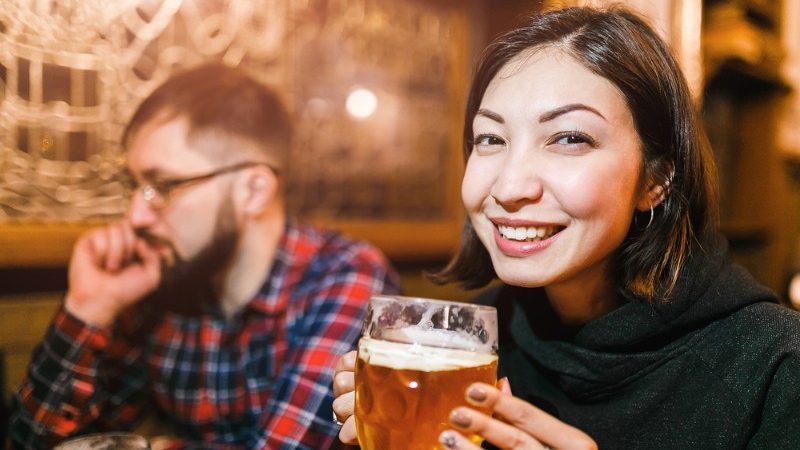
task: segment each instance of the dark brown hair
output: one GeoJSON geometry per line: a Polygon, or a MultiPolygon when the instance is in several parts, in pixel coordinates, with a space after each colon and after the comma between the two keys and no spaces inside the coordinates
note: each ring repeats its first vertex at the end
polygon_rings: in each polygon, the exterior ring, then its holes
{"type": "MultiPolygon", "coordinates": [[[[592,72],[612,82],[621,92],[633,117],[635,127],[643,145],[644,180],[651,180],[667,189],[664,199],[655,210],[653,222],[648,225],[650,210],[633,223],[618,252],[615,276],[619,287],[623,292],[649,300],[666,299],[674,288],[679,273],[693,247],[716,228],[718,213],[716,178],[713,157],[684,77],[665,43],[642,18],[620,7],[599,10],[579,7],[553,11],[532,17],[523,25],[499,37],[486,48],[478,64],[469,93],[464,123],[464,157],[468,159],[473,147],[473,120],[488,85],[502,67],[522,52],[554,47],[566,53],[592,72]]],[[[496,276],[490,258],[467,219],[463,232],[461,247],[448,266],[431,278],[439,282],[459,282],[466,288],[482,287],[496,276]]]]}
{"type": "MultiPolygon", "coordinates": [[[[275,92],[248,75],[241,69],[230,67],[220,63],[208,63],[174,74],[158,87],[140,104],[130,120],[122,136],[123,145],[128,145],[129,141],[144,124],[157,118],[168,120],[184,116],[189,122],[189,140],[213,134],[231,138],[243,139],[263,152],[266,161],[280,168],[285,166],[290,147],[292,127],[288,114],[275,92]]],[[[217,149],[227,153],[228,149],[217,149]]]]}

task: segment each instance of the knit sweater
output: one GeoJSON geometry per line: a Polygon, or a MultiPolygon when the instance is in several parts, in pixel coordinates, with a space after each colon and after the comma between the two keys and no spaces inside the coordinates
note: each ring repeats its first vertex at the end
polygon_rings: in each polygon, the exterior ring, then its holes
{"type": "Polygon", "coordinates": [[[744,269],[727,261],[727,245],[719,238],[704,251],[696,250],[681,274],[672,299],[657,305],[633,298],[626,299],[620,307],[558,339],[547,329],[556,319],[543,290],[501,286],[482,295],[477,301],[497,305],[501,334],[499,348],[499,376],[507,376],[514,394],[590,435],[602,449],[800,449],[800,313],[779,305],[770,291],[756,283],[744,269]]]}

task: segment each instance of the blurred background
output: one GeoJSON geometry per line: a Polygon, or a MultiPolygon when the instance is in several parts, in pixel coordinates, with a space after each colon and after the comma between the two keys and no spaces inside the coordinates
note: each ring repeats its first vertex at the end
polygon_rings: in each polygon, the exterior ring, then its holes
{"type": "MultiPolygon", "coordinates": [[[[122,129],[138,102],[173,71],[211,59],[245,67],[281,92],[297,127],[287,203],[302,218],[376,243],[401,271],[406,294],[465,300],[475,294],[452,287],[435,287],[420,276],[423,270],[441,267],[456,248],[463,219],[459,194],[463,108],[472,66],[487,41],[539,10],[574,4],[605,4],[602,0],[121,0],[1,0],[0,5],[0,361],[0,385],[7,393],[21,377],[34,344],[39,340],[66,288],[66,267],[73,242],[83,230],[121,216],[128,200],[116,177],[125,160],[118,141],[122,129]]],[[[720,175],[723,213],[721,228],[731,242],[734,258],[785,299],[787,280],[800,266],[800,42],[800,0],[619,0],[644,14],[671,45],[689,81],[714,148],[720,175]]]]}

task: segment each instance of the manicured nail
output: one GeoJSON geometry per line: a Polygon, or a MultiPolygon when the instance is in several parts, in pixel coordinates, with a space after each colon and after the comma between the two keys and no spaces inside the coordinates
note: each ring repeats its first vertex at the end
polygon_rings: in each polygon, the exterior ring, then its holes
{"type": "Polygon", "coordinates": [[[487,398],[487,392],[483,387],[479,386],[470,386],[467,391],[467,395],[469,399],[477,403],[483,403],[487,398]]]}
{"type": "Polygon", "coordinates": [[[439,442],[445,447],[449,449],[458,449],[457,439],[454,432],[449,431],[445,431],[440,434],[439,438],[439,442]]]}
{"type": "Polygon", "coordinates": [[[471,420],[469,416],[459,409],[456,409],[451,412],[450,417],[450,422],[459,427],[466,428],[470,426],[471,420]]]}

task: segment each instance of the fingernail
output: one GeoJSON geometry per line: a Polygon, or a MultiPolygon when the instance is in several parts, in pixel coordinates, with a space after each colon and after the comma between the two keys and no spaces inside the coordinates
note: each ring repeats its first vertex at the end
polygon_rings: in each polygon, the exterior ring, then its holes
{"type": "Polygon", "coordinates": [[[482,387],[478,386],[472,386],[468,388],[467,393],[468,398],[473,401],[479,403],[484,402],[487,398],[487,394],[486,390],[482,387]]]}
{"type": "Polygon", "coordinates": [[[454,432],[449,431],[445,431],[440,434],[439,438],[439,442],[445,447],[449,449],[454,449],[458,448],[457,439],[454,432]]]}
{"type": "Polygon", "coordinates": [[[450,417],[450,422],[459,427],[466,428],[470,426],[471,420],[469,416],[459,409],[456,409],[451,412],[450,417]]]}

